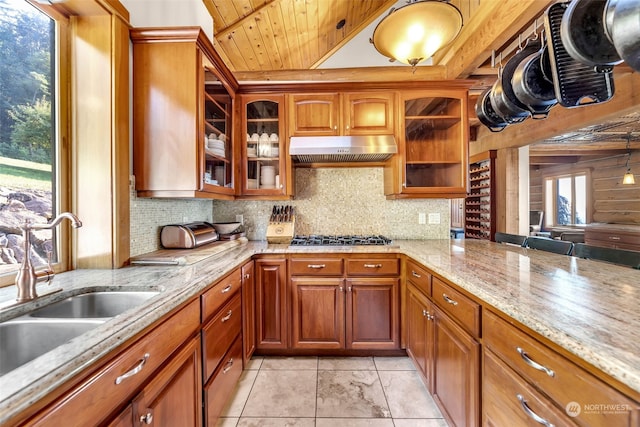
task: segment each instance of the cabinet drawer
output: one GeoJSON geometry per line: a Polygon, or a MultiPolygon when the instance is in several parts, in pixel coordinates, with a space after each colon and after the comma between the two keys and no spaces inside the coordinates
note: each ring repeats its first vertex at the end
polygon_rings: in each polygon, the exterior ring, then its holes
{"type": "Polygon", "coordinates": [[[300,275],[311,276],[315,275],[328,276],[342,276],[343,272],[343,259],[339,258],[319,259],[314,258],[312,259],[307,259],[295,258],[290,260],[291,274],[292,276],[300,275]]]}
{"type": "Polygon", "coordinates": [[[430,273],[425,269],[421,266],[413,261],[407,260],[406,265],[406,279],[411,282],[426,295],[431,295],[431,283],[432,277],[430,273]]]}
{"type": "Polygon", "coordinates": [[[432,295],[435,302],[456,320],[475,337],[479,336],[480,330],[480,305],[476,303],[436,277],[432,277],[432,295]]]}
{"type": "Polygon", "coordinates": [[[130,398],[133,393],[160,367],[164,365],[166,359],[196,331],[199,325],[199,309],[197,301],[194,301],[151,331],[117,356],[76,387],[35,420],[32,425],[50,426],[77,425],[98,425],[101,420],[96,418],[96,413],[105,416],[111,413],[130,398]]]}
{"type": "Polygon", "coordinates": [[[203,329],[202,333],[203,357],[204,368],[203,373],[206,381],[215,370],[232,343],[241,331],[241,301],[240,294],[238,292],[213,318],[203,329]]]}
{"type": "Polygon", "coordinates": [[[241,287],[241,274],[240,269],[236,269],[224,278],[220,280],[210,289],[203,294],[201,298],[202,310],[202,322],[206,321],[211,316],[235,294],[241,287]]]}
{"type": "Polygon", "coordinates": [[[399,275],[399,259],[349,259],[347,262],[347,274],[350,276],[394,276],[399,275]]]}
{"type": "Polygon", "coordinates": [[[533,418],[537,416],[555,426],[572,426],[576,425],[564,412],[554,406],[551,402],[513,372],[513,370],[499,360],[492,352],[484,350],[484,357],[483,400],[483,425],[490,426],[540,426],[544,422],[538,422],[533,418]]]}
{"type": "Polygon", "coordinates": [[[571,402],[576,402],[581,405],[590,404],[606,404],[627,405],[631,410],[608,415],[603,411],[583,410],[574,419],[577,424],[596,426],[629,426],[638,424],[638,405],[562,356],[490,312],[485,312],[483,323],[484,344],[500,357],[517,372],[551,398],[562,408],[571,402]]]}
{"type": "Polygon", "coordinates": [[[216,426],[219,417],[234,389],[242,373],[242,341],[240,336],[234,342],[221,365],[212,379],[204,388],[205,416],[207,426],[216,426]]]}

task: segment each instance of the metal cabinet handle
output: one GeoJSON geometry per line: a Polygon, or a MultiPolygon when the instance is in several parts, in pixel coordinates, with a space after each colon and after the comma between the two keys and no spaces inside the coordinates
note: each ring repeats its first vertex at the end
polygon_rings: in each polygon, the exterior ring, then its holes
{"type": "Polygon", "coordinates": [[[226,374],[232,367],[234,362],[233,358],[230,358],[227,362],[225,366],[222,371],[223,374],[226,374]]]}
{"type": "Polygon", "coordinates": [[[149,412],[140,417],[140,422],[148,425],[152,423],[153,419],[153,416],[151,412],[149,412]]]}
{"type": "Polygon", "coordinates": [[[143,357],[134,368],[127,372],[117,377],[115,381],[115,384],[119,384],[121,383],[126,379],[135,375],[140,372],[143,368],[150,355],[149,353],[145,353],[143,357]]]}
{"type": "Polygon", "coordinates": [[[621,240],[621,238],[617,236],[609,236],[609,239],[612,240],[621,240]]]}
{"type": "Polygon", "coordinates": [[[348,292],[352,292],[352,287],[350,286],[348,286],[347,289],[348,292]]]}
{"type": "Polygon", "coordinates": [[[342,291],[344,290],[342,286],[340,286],[339,289],[340,292],[344,292],[342,291]]]}
{"type": "Polygon", "coordinates": [[[412,269],[412,275],[417,278],[421,278],[422,276],[414,271],[412,269]]]}
{"type": "Polygon", "coordinates": [[[429,313],[427,310],[423,309],[422,311],[423,317],[427,317],[428,319],[429,313]]]}
{"type": "Polygon", "coordinates": [[[528,365],[539,371],[545,372],[548,376],[553,377],[555,376],[555,372],[552,370],[538,363],[529,357],[525,351],[520,347],[515,348],[527,365],[528,365]]]}
{"type": "Polygon", "coordinates": [[[229,292],[232,289],[232,285],[230,284],[228,285],[223,289],[221,291],[222,294],[229,292]]]}
{"type": "Polygon", "coordinates": [[[306,267],[313,269],[321,269],[326,267],[326,265],[324,264],[310,264],[306,267]]]}
{"type": "Polygon", "coordinates": [[[380,264],[364,264],[364,267],[367,268],[380,268],[384,265],[380,264]]]}
{"type": "Polygon", "coordinates": [[[452,299],[445,294],[443,292],[442,296],[445,301],[450,304],[454,306],[457,306],[458,304],[458,302],[452,299]]]}
{"type": "Polygon", "coordinates": [[[225,316],[221,319],[221,323],[224,323],[230,319],[232,315],[232,310],[229,310],[226,316],[225,316]]]}
{"type": "Polygon", "coordinates": [[[244,279],[249,279],[250,278],[250,274],[245,274],[244,277],[244,279]]]}
{"type": "Polygon", "coordinates": [[[518,399],[524,412],[532,419],[538,423],[543,425],[547,427],[556,427],[552,423],[535,413],[527,404],[525,399],[522,395],[518,394],[516,396],[518,399]]]}

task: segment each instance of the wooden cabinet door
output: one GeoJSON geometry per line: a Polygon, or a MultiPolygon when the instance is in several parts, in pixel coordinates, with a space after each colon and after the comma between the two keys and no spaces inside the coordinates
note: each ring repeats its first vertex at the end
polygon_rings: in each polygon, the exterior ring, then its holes
{"type": "Polygon", "coordinates": [[[399,331],[399,278],[355,278],[346,280],[347,291],[346,306],[346,348],[357,349],[399,349],[400,336],[399,331]]]}
{"type": "Polygon", "coordinates": [[[325,94],[293,94],[289,96],[289,108],[288,112],[289,118],[290,136],[328,136],[341,134],[340,111],[340,95],[337,93],[329,93],[325,94]]]}
{"type": "Polygon", "coordinates": [[[407,316],[407,338],[406,349],[408,354],[415,362],[418,366],[428,389],[432,391],[433,385],[433,377],[432,373],[433,369],[433,338],[432,305],[426,297],[416,288],[412,285],[408,283],[406,304],[407,316]]]}
{"type": "Polygon", "coordinates": [[[395,105],[395,92],[357,92],[344,94],[344,108],[343,117],[344,127],[343,134],[348,135],[393,135],[395,131],[394,119],[395,105]]]}
{"type": "Polygon", "coordinates": [[[133,407],[130,403],[118,416],[106,425],[106,427],[130,427],[138,424],[133,422],[133,407]]]}
{"type": "Polygon", "coordinates": [[[433,395],[451,424],[458,427],[473,427],[479,425],[479,368],[480,345],[466,332],[434,306],[433,310],[435,314],[434,324],[433,395]]]}
{"type": "Polygon", "coordinates": [[[256,295],[256,330],[257,334],[256,349],[286,349],[288,345],[288,340],[286,292],[286,259],[259,259],[255,261],[256,295]]]}
{"type": "Polygon", "coordinates": [[[255,283],[255,269],[253,261],[249,261],[241,267],[242,287],[242,325],[243,347],[243,361],[245,365],[251,358],[256,346],[256,311],[255,302],[256,298],[255,283]]]}
{"type": "Polygon", "coordinates": [[[152,380],[133,401],[133,412],[134,425],[152,424],[156,427],[172,427],[180,425],[197,426],[202,426],[202,386],[200,350],[200,338],[196,337],[187,343],[164,367],[152,380]]]}
{"type": "Polygon", "coordinates": [[[292,348],[337,349],[344,348],[345,340],[345,333],[344,278],[309,278],[293,277],[291,281],[292,303],[292,348]]]}

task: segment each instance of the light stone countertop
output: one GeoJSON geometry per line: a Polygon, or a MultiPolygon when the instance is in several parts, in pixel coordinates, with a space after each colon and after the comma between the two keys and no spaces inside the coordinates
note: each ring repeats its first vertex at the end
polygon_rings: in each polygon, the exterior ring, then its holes
{"type": "MultiPolygon", "coordinates": [[[[402,253],[407,255],[589,363],[640,393],[640,271],[605,263],[475,240],[400,240],[389,246],[330,247],[290,247],[286,245],[270,245],[265,242],[234,241],[226,243],[228,249],[194,264],[183,266],[140,266],[111,270],[79,270],[58,274],[51,285],[76,293],[92,290],[160,289],[161,293],[135,309],[126,312],[34,360],[0,377],[0,425],[105,356],[112,350],[140,332],[179,305],[199,294],[213,282],[235,269],[256,254],[314,253],[402,253]]],[[[40,298],[37,302],[0,311],[0,321],[17,316],[30,309],[64,298],[62,291],[40,298]]],[[[0,304],[16,297],[16,288],[12,286],[0,289],[0,304]]],[[[46,285],[38,285],[39,293],[46,293],[46,285]]]]}

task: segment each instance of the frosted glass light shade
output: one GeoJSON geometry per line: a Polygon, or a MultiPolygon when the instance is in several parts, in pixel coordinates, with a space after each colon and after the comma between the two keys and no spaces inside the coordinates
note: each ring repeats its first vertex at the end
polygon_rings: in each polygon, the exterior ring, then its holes
{"type": "Polygon", "coordinates": [[[373,34],[372,42],[377,51],[383,55],[406,64],[414,66],[430,57],[442,47],[452,42],[458,35],[462,27],[462,15],[456,7],[448,3],[437,0],[423,0],[408,4],[393,11],[380,21],[373,34]]]}
{"type": "Polygon", "coordinates": [[[625,185],[631,185],[635,184],[635,179],[633,173],[631,173],[630,168],[624,175],[622,183],[625,185]]]}

